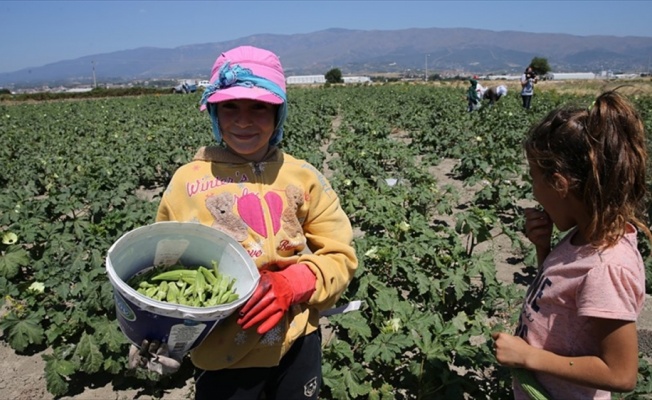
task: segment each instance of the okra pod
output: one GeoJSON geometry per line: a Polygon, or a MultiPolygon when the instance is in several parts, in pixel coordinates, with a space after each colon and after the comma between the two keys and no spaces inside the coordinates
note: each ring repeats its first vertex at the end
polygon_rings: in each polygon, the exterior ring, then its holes
{"type": "Polygon", "coordinates": [[[163,280],[168,281],[176,281],[180,279],[190,284],[194,283],[197,275],[197,270],[187,269],[181,269],[177,270],[172,270],[163,272],[151,278],[151,280],[155,281],[159,281],[163,280]]]}
{"type": "Polygon", "coordinates": [[[167,294],[166,297],[166,301],[172,303],[177,303],[178,301],[179,289],[176,284],[177,283],[175,283],[168,284],[167,294]]]}
{"type": "Polygon", "coordinates": [[[533,400],[548,400],[552,398],[541,385],[536,379],[531,371],[525,369],[519,368],[513,368],[512,373],[526,394],[533,400]]]}
{"type": "Polygon", "coordinates": [[[200,298],[202,302],[205,297],[204,292],[205,292],[206,284],[205,280],[204,275],[203,273],[198,273],[196,274],[195,283],[195,293],[199,299],[200,298]]]}
{"type": "Polygon", "coordinates": [[[202,266],[201,265],[198,269],[199,272],[201,272],[207,283],[212,286],[213,285],[217,282],[217,278],[216,277],[212,271],[202,266]]]}

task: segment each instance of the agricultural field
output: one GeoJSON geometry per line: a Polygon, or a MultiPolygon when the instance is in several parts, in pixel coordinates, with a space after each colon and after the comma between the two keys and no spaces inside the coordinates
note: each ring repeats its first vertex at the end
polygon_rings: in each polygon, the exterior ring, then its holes
{"type": "MultiPolygon", "coordinates": [[[[534,251],[523,235],[522,210],[533,203],[521,142],[529,127],[554,107],[570,102],[588,106],[602,89],[616,87],[616,82],[585,83],[547,82],[538,86],[531,111],[522,110],[516,85],[495,105],[467,114],[464,83],[289,88],[289,113],[282,148],[322,169],[329,178],[353,224],[360,266],[342,301],[365,300],[362,310],[323,319],[323,399],[510,399],[510,372],[496,364],[489,339],[491,331],[514,327],[525,286],[534,275],[534,251]]],[[[188,360],[175,376],[162,378],[126,369],[128,342],[117,326],[112,288],[105,271],[106,251],[123,233],[153,222],[160,195],[176,168],[189,160],[199,146],[212,144],[209,118],[198,111],[199,93],[182,96],[156,94],[136,96],[36,102],[0,102],[0,166],[0,294],[1,363],[0,398],[115,399],[192,399],[192,369],[188,360]]],[[[635,102],[652,134],[652,82],[636,80],[620,90],[635,102]]],[[[634,399],[652,392],[652,366],[641,356],[637,390],[615,398],[634,399]]],[[[648,294],[652,294],[652,262],[647,261],[648,294]]],[[[641,242],[642,253],[650,255],[649,244],[641,242]]]]}

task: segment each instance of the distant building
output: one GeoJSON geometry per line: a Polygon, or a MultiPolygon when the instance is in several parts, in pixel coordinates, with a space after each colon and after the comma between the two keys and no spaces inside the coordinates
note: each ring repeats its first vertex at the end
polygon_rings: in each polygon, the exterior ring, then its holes
{"type": "Polygon", "coordinates": [[[484,77],[485,76],[480,77],[480,79],[499,80],[520,80],[521,75],[491,75],[484,77]]]}
{"type": "Polygon", "coordinates": [[[324,75],[303,75],[301,76],[291,76],[286,78],[286,84],[290,85],[291,84],[322,84],[326,82],[324,75]]]}
{"type": "Polygon", "coordinates": [[[78,88],[70,88],[65,90],[65,92],[70,93],[83,93],[92,91],[94,89],[91,87],[80,87],[78,88]]]}
{"type": "Polygon", "coordinates": [[[343,80],[345,84],[362,83],[371,83],[371,81],[370,77],[364,76],[346,76],[341,78],[343,80]]]}
{"type": "Polygon", "coordinates": [[[595,79],[597,74],[590,72],[577,72],[575,73],[551,73],[547,74],[548,79],[553,80],[582,80],[595,79]]]}
{"type": "MultiPolygon", "coordinates": [[[[295,84],[322,84],[326,83],[325,75],[304,75],[302,76],[290,76],[286,78],[286,84],[290,85],[295,84]]],[[[345,76],[341,78],[345,84],[364,83],[371,83],[370,77],[362,76],[345,76]]]]}

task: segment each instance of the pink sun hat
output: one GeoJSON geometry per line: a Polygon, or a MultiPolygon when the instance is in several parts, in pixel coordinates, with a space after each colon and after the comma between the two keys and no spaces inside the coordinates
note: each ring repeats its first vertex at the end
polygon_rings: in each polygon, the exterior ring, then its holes
{"type": "MultiPolygon", "coordinates": [[[[250,46],[241,46],[222,53],[216,60],[212,68],[210,82],[213,84],[220,79],[220,71],[224,64],[228,62],[231,68],[238,66],[242,68],[250,70],[252,74],[258,77],[266,79],[279,87],[284,92],[286,92],[286,87],[285,78],[282,66],[278,57],[270,51],[250,46]]],[[[211,103],[216,103],[230,100],[247,99],[260,101],[273,104],[281,104],[285,101],[280,97],[272,92],[264,88],[252,85],[247,86],[231,85],[217,90],[207,98],[206,102],[211,103]]],[[[200,109],[204,110],[206,108],[203,104],[200,109]]]]}

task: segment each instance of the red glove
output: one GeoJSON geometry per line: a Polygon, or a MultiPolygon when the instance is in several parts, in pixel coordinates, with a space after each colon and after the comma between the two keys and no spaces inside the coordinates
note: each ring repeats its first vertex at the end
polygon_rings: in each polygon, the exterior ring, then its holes
{"type": "Polygon", "coordinates": [[[291,305],[307,302],[315,290],[316,278],[310,268],[304,264],[293,264],[283,270],[275,272],[265,270],[261,272],[260,280],[252,296],[239,312],[240,318],[236,321],[244,329],[248,329],[260,322],[257,332],[262,335],[274,327],[283,317],[291,305]]]}

